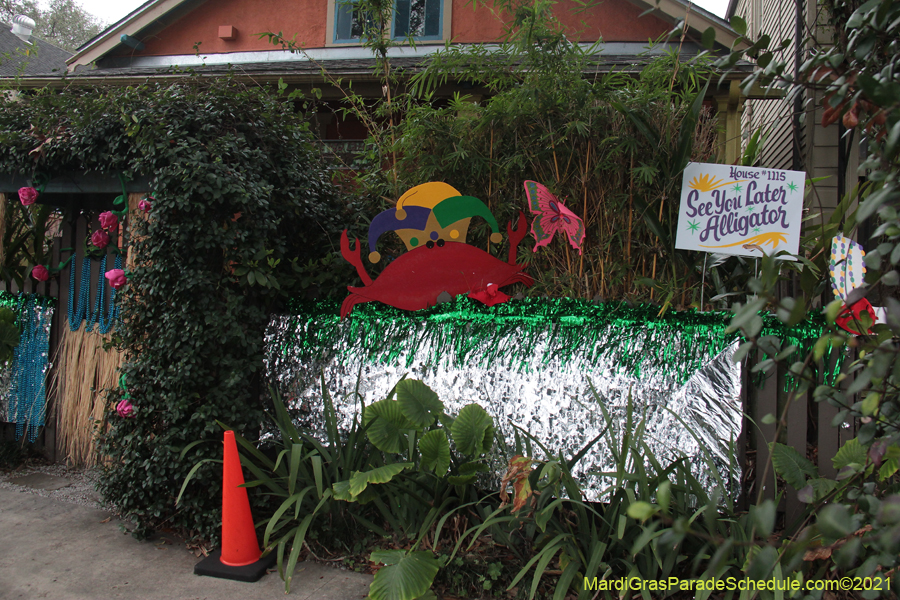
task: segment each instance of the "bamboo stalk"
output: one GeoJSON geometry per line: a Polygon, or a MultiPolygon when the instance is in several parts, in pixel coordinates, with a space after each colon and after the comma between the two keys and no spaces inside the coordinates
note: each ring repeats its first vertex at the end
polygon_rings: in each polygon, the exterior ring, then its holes
{"type": "MultiPolygon", "coordinates": [[[[492,181],[492,167],[493,145],[493,137],[494,135],[493,126],[491,126],[490,133],[489,160],[489,174],[488,197],[487,205],[489,213],[491,209],[492,181]]],[[[486,243],[486,251],[490,254],[490,236],[486,243]]]]}
{"type": "MultiPolygon", "coordinates": [[[[651,278],[655,280],[656,276],[657,256],[657,252],[654,252],[653,258],[651,278]]],[[[658,220],[661,224],[662,219],[665,197],[664,195],[660,200],[660,206],[658,216],[658,220]]],[[[654,296],[654,288],[651,288],[650,295],[650,300],[653,300],[654,296]]],[[[658,235],[655,239],[655,245],[659,243],[659,238],[658,235]]]]}
{"type": "MultiPolygon", "coordinates": [[[[632,234],[633,212],[633,154],[632,154],[630,163],[629,180],[629,201],[628,222],[626,242],[626,262],[629,267],[631,266],[631,244],[632,234]]],[[[626,286],[630,288],[630,285],[626,286]]]]}
{"type": "Polygon", "coordinates": [[[5,193],[0,193],[0,265],[4,264],[5,252],[5,243],[2,243],[5,238],[6,222],[7,197],[5,193]]]}
{"type": "MultiPolygon", "coordinates": [[[[589,143],[586,150],[585,165],[583,175],[583,209],[582,213],[585,219],[586,230],[587,230],[588,218],[588,192],[586,183],[588,177],[591,146],[589,143]]],[[[584,260],[586,245],[582,250],[579,263],[579,278],[584,276],[584,260]]],[[[587,236],[585,236],[585,242],[587,241],[587,236]]]]}

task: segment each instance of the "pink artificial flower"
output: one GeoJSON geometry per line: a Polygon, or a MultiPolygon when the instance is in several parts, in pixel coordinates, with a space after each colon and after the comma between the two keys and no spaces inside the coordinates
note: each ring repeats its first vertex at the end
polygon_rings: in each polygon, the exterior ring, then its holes
{"type": "Polygon", "coordinates": [[[117,405],[116,410],[119,415],[123,418],[133,418],[134,414],[134,408],[128,399],[122,399],[117,405]]]}
{"type": "Polygon", "coordinates": [[[140,201],[138,207],[142,212],[147,213],[149,212],[152,206],[151,200],[156,200],[152,196],[148,196],[140,201]]]}
{"type": "Polygon", "coordinates": [[[43,282],[49,279],[50,275],[47,269],[42,265],[37,265],[32,269],[31,275],[36,281],[43,282]]]}
{"type": "Polygon", "coordinates": [[[31,187],[23,187],[19,189],[18,193],[20,201],[23,206],[29,206],[35,203],[38,197],[39,193],[35,188],[31,187]]]}
{"type": "Polygon", "coordinates": [[[91,242],[96,248],[100,249],[104,249],[110,242],[110,237],[106,231],[101,230],[97,230],[92,234],[91,238],[91,242]]]}
{"type": "Polygon", "coordinates": [[[117,291],[127,283],[127,279],[125,273],[122,269],[113,269],[106,272],[105,276],[109,281],[110,285],[117,291]]]}
{"type": "Polygon", "coordinates": [[[99,220],[101,225],[104,229],[115,230],[118,225],[118,218],[110,211],[105,211],[99,215],[99,220]]]}

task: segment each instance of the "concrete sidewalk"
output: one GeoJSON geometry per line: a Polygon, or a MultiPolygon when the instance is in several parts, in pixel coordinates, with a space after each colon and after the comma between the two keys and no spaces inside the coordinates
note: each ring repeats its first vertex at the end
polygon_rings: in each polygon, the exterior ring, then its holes
{"type": "MultiPolygon", "coordinates": [[[[246,583],[193,575],[193,566],[200,560],[187,550],[181,540],[172,536],[163,536],[151,541],[139,542],[119,529],[119,522],[105,511],[43,497],[28,492],[0,489],[0,599],[30,599],[47,598],[63,600],[99,599],[162,600],[256,600],[284,598],[284,585],[276,572],[267,574],[258,583],[246,583]]],[[[358,600],[366,597],[372,577],[312,563],[299,563],[295,573],[290,598],[314,600],[358,600]]]]}

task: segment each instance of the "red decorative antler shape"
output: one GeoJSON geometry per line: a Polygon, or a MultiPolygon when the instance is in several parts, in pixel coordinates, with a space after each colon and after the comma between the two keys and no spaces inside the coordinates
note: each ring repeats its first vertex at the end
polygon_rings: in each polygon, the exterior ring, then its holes
{"type": "Polygon", "coordinates": [[[510,241],[510,245],[508,259],[509,264],[516,264],[517,248],[519,244],[527,234],[528,230],[528,221],[523,211],[519,211],[518,226],[513,229],[511,220],[507,225],[507,231],[510,241]]]}
{"type": "Polygon", "coordinates": [[[362,280],[364,285],[368,286],[372,284],[372,280],[366,271],[361,258],[360,249],[360,241],[355,237],[355,249],[351,251],[346,229],[342,232],[341,239],[341,253],[344,259],[354,266],[355,266],[358,274],[362,280]]]}

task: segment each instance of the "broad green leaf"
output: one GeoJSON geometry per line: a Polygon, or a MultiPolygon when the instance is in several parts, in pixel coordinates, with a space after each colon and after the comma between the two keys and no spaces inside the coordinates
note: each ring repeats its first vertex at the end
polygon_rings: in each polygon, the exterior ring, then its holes
{"type": "Polygon", "coordinates": [[[878,409],[881,397],[880,393],[873,391],[867,394],[861,405],[861,411],[863,415],[870,416],[876,415],[878,409]]]}
{"type": "Polygon", "coordinates": [[[835,320],[840,313],[844,306],[843,300],[839,299],[835,299],[827,305],[825,312],[826,314],[826,318],[829,323],[834,323],[835,320]]]}
{"type": "Polygon", "coordinates": [[[412,379],[406,379],[399,382],[396,387],[397,399],[403,414],[407,419],[419,428],[430,427],[437,418],[444,411],[444,406],[434,391],[421,381],[412,379]]]}
{"type": "Polygon", "coordinates": [[[405,431],[418,428],[405,417],[398,402],[390,399],[386,399],[374,403],[366,408],[365,416],[366,424],[370,424],[366,433],[374,446],[383,452],[396,454],[407,448],[407,441],[405,431]]]}
{"type": "MultiPolygon", "coordinates": [[[[837,488],[839,484],[836,480],[825,478],[816,478],[809,481],[809,486],[812,491],[812,500],[809,500],[808,502],[820,501],[837,488]]],[[[807,502],[807,501],[801,498],[801,501],[807,502]]]]}
{"type": "Polygon", "coordinates": [[[457,450],[463,454],[471,456],[478,456],[488,451],[492,445],[494,432],[493,421],[489,414],[479,405],[474,403],[463,407],[452,426],[451,433],[457,450]]]}
{"type": "Polygon", "coordinates": [[[370,587],[369,596],[370,600],[413,600],[422,596],[428,592],[439,569],[440,563],[430,551],[419,551],[407,553],[401,550],[374,551],[369,559],[374,562],[380,562],[387,565],[377,572],[370,587]]]}
{"type": "Polygon", "coordinates": [[[353,501],[353,496],[350,492],[350,482],[349,481],[342,481],[334,483],[332,487],[333,493],[333,497],[338,500],[349,501],[347,502],[353,501]]]}
{"type": "Polygon", "coordinates": [[[897,472],[900,467],[900,461],[896,459],[890,459],[884,462],[881,466],[879,470],[879,480],[884,481],[892,476],[897,472]]]}
{"type": "Polygon", "coordinates": [[[467,485],[471,483],[475,480],[475,475],[463,476],[455,475],[451,475],[447,477],[448,484],[449,483],[452,485],[467,485]]]}
{"type": "Polygon", "coordinates": [[[355,471],[352,475],[349,481],[349,491],[352,497],[358,496],[361,492],[365,490],[368,484],[368,473],[366,472],[355,471]]]}
{"type": "Polygon", "coordinates": [[[772,571],[778,560],[778,550],[773,546],[766,546],[757,552],[750,562],[749,566],[746,571],[747,576],[752,579],[762,580],[763,579],[769,579],[772,575],[772,571]]]}
{"type": "Polygon", "coordinates": [[[368,482],[371,484],[380,484],[389,482],[393,477],[408,468],[415,466],[410,462],[406,462],[402,463],[395,463],[382,466],[366,472],[368,482]]]}
{"type": "Polygon", "coordinates": [[[853,530],[852,521],[850,512],[846,506],[839,504],[831,504],[822,508],[819,512],[817,521],[817,525],[820,533],[825,536],[831,538],[840,538],[850,534],[853,530]]]}
{"type": "Polygon", "coordinates": [[[708,49],[712,49],[715,43],[716,37],[716,33],[714,27],[708,27],[702,34],[701,39],[701,43],[704,47],[708,49]]]}
{"type": "Polygon", "coordinates": [[[858,438],[852,438],[841,447],[832,459],[832,463],[834,467],[838,471],[846,467],[851,467],[856,471],[862,470],[867,461],[867,455],[866,450],[859,442],[858,438]]]}
{"type": "Polygon", "coordinates": [[[10,351],[18,345],[20,341],[20,333],[18,328],[14,325],[0,321],[0,348],[10,351]]]}
{"type": "Polygon", "coordinates": [[[782,476],[787,484],[798,490],[806,486],[807,478],[818,478],[818,473],[816,468],[811,462],[792,447],[775,442],[770,444],[770,448],[773,466],[778,474],[782,476]]]}
{"type": "Polygon", "coordinates": [[[730,23],[731,27],[741,36],[745,36],[747,32],[747,22],[741,17],[736,15],[730,18],[730,23]]]}
{"type": "Polygon", "coordinates": [[[465,475],[469,475],[479,473],[484,473],[489,472],[489,468],[486,464],[478,462],[468,462],[460,465],[459,470],[460,474],[465,475]]]}
{"type": "Polygon", "coordinates": [[[17,314],[9,308],[4,306],[0,306],[0,322],[11,324],[14,324],[17,318],[17,314]]]}
{"type": "Polygon", "coordinates": [[[658,509],[650,503],[642,501],[630,503],[627,509],[627,515],[632,518],[642,521],[645,521],[654,515],[658,509]]]}
{"type": "Polygon", "coordinates": [[[768,537],[774,530],[776,518],[776,506],[773,500],[767,499],[760,504],[751,507],[751,513],[753,521],[757,528],[757,531],[761,537],[768,537]]]}
{"type": "Polygon", "coordinates": [[[419,450],[421,454],[421,468],[424,470],[432,470],[439,476],[443,476],[447,471],[449,467],[451,459],[450,446],[446,433],[443,429],[439,429],[427,432],[419,441],[419,450]]]}
{"type": "Polygon", "coordinates": [[[486,464],[475,462],[468,462],[458,467],[459,475],[448,476],[448,482],[453,485],[466,485],[473,482],[478,472],[488,472],[489,470],[486,464]]]}
{"type": "Polygon", "coordinates": [[[534,515],[535,523],[543,533],[546,529],[546,525],[555,513],[558,506],[562,504],[564,500],[558,498],[543,509],[539,511],[534,515]]]}
{"type": "Polygon", "coordinates": [[[361,494],[365,491],[369,484],[380,484],[389,482],[392,478],[407,468],[414,465],[410,462],[385,465],[365,472],[355,471],[348,481],[338,482],[333,485],[333,493],[335,498],[352,502],[356,501],[361,494]]]}
{"type": "Polygon", "coordinates": [[[671,501],[671,482],[667,479],[660,483],[657,489],[657,502],[660,508],[664,513],[668,513],[669,506],[671,501]]]}

